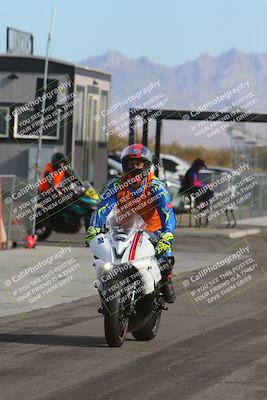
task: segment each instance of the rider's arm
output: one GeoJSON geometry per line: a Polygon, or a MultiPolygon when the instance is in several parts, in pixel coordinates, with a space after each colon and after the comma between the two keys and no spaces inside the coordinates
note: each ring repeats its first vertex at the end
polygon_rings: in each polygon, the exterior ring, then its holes
{"type": "Polygon", "coordinates": [[[202,182],[199,176],[199,174],[195,172],[193,175],[193,186],[198,188],[202,188],[206,186],[206,184],[202,182]]]}
{"type": "Polygon", "coordinates": [[[96,228],[102,228],[105,223],[107,218],[109,214],[116,204],[117,198],[117,194],[119,182],[119,178],[114,178],[111,182],[110,181],[104,191],[100,197],[101,199],[99,203],[98,204],[97,209],[94,213],[93,211],[90,221],[90,226],[92,226],[96,228]]]}
{"type": "Polygon", "coordinates": [[[154,199],[154,203],[160,216],[162,225],[162,230],[161,228],[162,233],[173,233],[175,229],[176,225],[176,220],[171,201],[170,195],[163,182],[158,179],[153,179],[151,186],[151,193],[154,199]]]}

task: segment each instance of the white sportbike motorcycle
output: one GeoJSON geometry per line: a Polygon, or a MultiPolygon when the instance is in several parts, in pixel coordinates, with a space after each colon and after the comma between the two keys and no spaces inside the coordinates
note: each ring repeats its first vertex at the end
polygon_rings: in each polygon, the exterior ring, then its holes
{"type": "Polygon", "coordinates": [[[109,215],[106,222],[106,233],[100,233],[91,241],[90,246],[95,258],[95,265],[97,278],[94,284],[97,288],[103,305],[99,310],[104,316],[105,338],[110,347],[118,347],[122,345],[129,331],[138,340],[152,340],[158,332],[162,310],[166,310],[161,289],[161,274],[159,265],[155,255],[154,243],[156,236],[145,231],[146,225],[142,218],[134,212],[127,219],[127,224],[121,223],[116,206],[109,215]]]}

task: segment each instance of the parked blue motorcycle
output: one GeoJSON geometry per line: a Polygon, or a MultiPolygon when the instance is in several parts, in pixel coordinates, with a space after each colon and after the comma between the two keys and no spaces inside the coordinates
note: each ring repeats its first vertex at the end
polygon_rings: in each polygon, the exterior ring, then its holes
{"type": "Polygon", "coordinates": [[[74,186],[71,185],[67,188],[55,189],[53,194],[48,196],[44,196],[38,203],[36,211],[36,234],[40,242],[48,238],[53,231],[61,233],[78,233],[84,224],[86,230],[89,225],[91,214],[96,208],[99,199],[98,195],[93,187],[88,181],[83,184],[74,186]]]}

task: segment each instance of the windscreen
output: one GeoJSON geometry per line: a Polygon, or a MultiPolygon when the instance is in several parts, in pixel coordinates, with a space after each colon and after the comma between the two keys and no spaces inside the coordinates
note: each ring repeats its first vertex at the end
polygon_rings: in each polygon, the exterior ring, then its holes
{"type": "Polygon", "coordinates": [[[117,205],[111,212],[108,217],[106,223],[106,227],[110,232],[115,234],[121,232],[125,233],[129,236],[134,233],[141,230],[145,230],[147,225],[146,224],[140,215],[130,210],[127,211],[127,215],[119,211],[117,205]]]}

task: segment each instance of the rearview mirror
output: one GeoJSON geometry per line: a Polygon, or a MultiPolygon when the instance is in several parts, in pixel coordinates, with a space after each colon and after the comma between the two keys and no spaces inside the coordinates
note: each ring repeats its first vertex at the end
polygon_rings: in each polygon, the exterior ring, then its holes
{"type": "Polygon", "coordinates": [[[110,169],[109,171],[109,175],[112,176],[118,175],[120,173],[118,171],[114,169],[110,169]]]}

